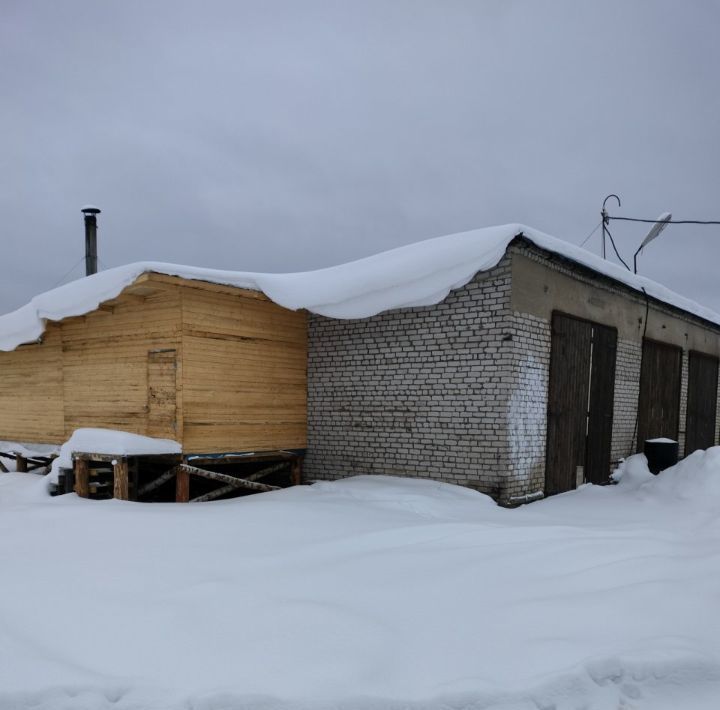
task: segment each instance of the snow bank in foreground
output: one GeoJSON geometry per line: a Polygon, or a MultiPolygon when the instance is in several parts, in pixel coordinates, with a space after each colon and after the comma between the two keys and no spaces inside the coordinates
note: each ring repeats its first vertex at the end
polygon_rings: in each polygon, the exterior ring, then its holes
{"type": "Polygon", "coordinates": [[[501,509],[480,493],[429,481],[366,476],[206,504],[147,504],[27,496],[42,480],[31,474],[0,474],[0,710],[49,709],[280,710],[429,710],[438,708],[484,710],[620,710],[715,710],[720,704],[720,492],[711,479],[720,476],[718,449],[710,449],[655,477],[642,474],[642,458],[632,460],[636,476],[612,487],[589,487],[515,510],[501,509]]]}
{"type": "Polygon", "coordinates": [[[654,500],[672,502],[680,500],[689,501],[696,507],[704,507],[708,505],[720,512],[720,445],[704,451],[697,450],[674,466],[661,472],[656,477],[647,469],[647,460],[643,454],[634,455],[626,460],[612,476],[620,485],[654,500]]]}
{"type": "Polygon", "coordinates": [[[512,240],[521,234],[541,248],[563,256],[661,300],[720,325],[720,315],[648,279],[631,273],[578,247],[520,224],[509,224],[480,229],[419,242],[339,266],[304,273],[270,274],[216,270],[154,262],[140,262],[108,270],[65,285],[35,297],[29,304],[0,318],[0,350],[12,350],[20,344],[34,341],[43,333],[45,320],[56,321],[90,312],[104,301],[112,299],[144,272],[155,272],[261,291],[276,303],[291,309],[306,309],[317,314],[344,319],[369,317],[385,310],[434,304],[444,299],[450,291],[468,283],[476,273],[490,269],[498,263],[512,240]]]}

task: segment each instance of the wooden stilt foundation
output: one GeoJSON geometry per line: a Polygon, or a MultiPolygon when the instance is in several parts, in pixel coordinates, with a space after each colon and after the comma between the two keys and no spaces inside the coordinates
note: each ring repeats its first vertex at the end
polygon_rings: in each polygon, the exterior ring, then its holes
{"type": "Polygon", "coordinates": [[[89,479],[88,460],[81,458],[74,459],[74,468],[75,490],[76,494],[80,497],[87,498],[89,495],[89,479]]]}
{"type": "Polygon", "coordinates": [[[128,480],[128,462],[126,458],[113,461],[113,498],[121,500],[128,500],[129,489],[128,480]]]}
{"type": "Polygon", "coordinates": [[[301,483],[302,454],[286,451],[244,455],[212,456],[190,456],[191,463],[201,463],[205,466],[190,465],[187,458],[176,455],[117,455],[86,452],[73,452],[75,485],[74,489],[79,496],[97,498],[112,497],[119,500],[146,500],[150,499],[171,500],[180,503],[209,501],[224,497],[241,489],[256,492],[273,491],[289,484],[296,485],[301,483]],[[143,466],[148,466],[152,479],[143,479],[143,466]],[[196,479],[195,494],[191,498],[191,483],[196,479]],[[258,479],[265,479],[276,474],[273,484],[258,479]],[[208,490],[208,481],[219,485],[212,490],[208,490]],[[168,486],[160,496],[155,492],[164,486],[168,486]],[[270,463],[257,470],[257,462],[270,463]],[[224,468],[228,473],[212,469],[224,468]],[[169,465],[164,469],[158,467],[163,464],[169,465]],[[174,480],[174,496],[171,487],[174,480]],[[197,479],[205,479],[202,484],[197,479]]]}
{"type": "Polygon", "coordinates": [[[190,477],[189,472],[179,465],[175,470],[176,472],[176,502],[181,503],[187,503],[190,499],[190,477]]]}
{"type": "Polygon", "coordinates": [[[299,456],[293,460],[291,468],[291,481],[292,485],[300,485],[302,481],[302,458],[299,456]]]}

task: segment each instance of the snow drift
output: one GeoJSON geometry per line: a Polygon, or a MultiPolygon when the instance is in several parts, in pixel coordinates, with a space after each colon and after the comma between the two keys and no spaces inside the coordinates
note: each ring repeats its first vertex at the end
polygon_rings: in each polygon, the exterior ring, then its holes
{"type": "Polygon", "coordinates": [[[656,477],[649,475],[642,456],[627,460],[614,487],[588,487],[515,510],[504,510],[477,492],[431,481],[378,477],[362,477],[205,504],[145,504],[46,497],[44,480],[31,474],[0,474],[0,708],[220,710],[259,709],[427,710],[441,708],[484,710],[618,710],[714,710],[720,701],[720,447],[696,454],[656,477]]]}
{"type": "Polygon", "coordinates": [[[479,272],[490,269],[498,263],[513,239],[521,234],[541,248],[564,257],[663,301],[720,325],[720,315],[648,279],[631,273],[578,247],[520,224],[507,224],[431,239],[330,268],[300,273],[274,274],[216,270],[154,262],[139,262],[101,272],[41,294],[19,309],[0,318],[0,350],[12,350],[21,344],[35,341],[42,335],[46,321],[56,321],[90,312],[103,302],[112,299],[144,273],[155,272],[261,291],[277,304],[293,310],[304,308],[314,313],[340,319],[365,318],[387,310],[435,304],[444,299],[450,291],[466,284],[479,272]]]}

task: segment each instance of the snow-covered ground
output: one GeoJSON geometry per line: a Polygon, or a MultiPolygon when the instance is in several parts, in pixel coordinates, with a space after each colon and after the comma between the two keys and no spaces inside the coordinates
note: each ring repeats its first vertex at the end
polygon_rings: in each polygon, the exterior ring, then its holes
{"type": "Polygon", "coordinates": [[[720,707],[720,447],[696,454],[656,478],[647,473],[642,457],[630,459],[618,486],[584,488],[515,510],[504,510],[474,491],[432,482],[380,477],[362,477],[205,504],[185,505],[82,500],[73,495],[47,498],[46,480],[32,474],[0,474],[0,709],[168,709],[206,710],[309,708],[419,710],[460,708],[509,710],[714,709],[720,707]]]}

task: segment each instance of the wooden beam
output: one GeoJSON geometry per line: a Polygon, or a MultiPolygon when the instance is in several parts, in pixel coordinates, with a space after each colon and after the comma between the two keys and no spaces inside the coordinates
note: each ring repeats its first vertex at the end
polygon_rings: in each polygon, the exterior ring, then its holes
{"type": "Polygon", "coordinates": [[[27,459],[23,456],[17,453],[16,458],[16,472],[27,472],[27,459]]]}
{"type": "Polygon", "coordinates": [[[128,476],[128,462],[126,458],[118,458],[113,465],[113,498],[121,500],[128,500],[129,495],[128,476]]]}
{"type": "Polygon", "coordinates": [[[45,457],[43,456],[25,457],[19,454],[15,454],[4,452],[0,452],[0,457],[6,458],[17,461],[18,457],[25,458],[26,462],[34,464],[42,465],[46,465],[52,462],[56,456],[51,456],[45,457]]]}
{"type": "Polygon", "coordinates": [[[0,471],[5,472],[9,472],[7,467],[0,461],[0,471]]]}
{"type": "Polygon", "coordinates": [[[268,467],[249,475],[243,476],[243,480],[250,481],[255,481],[261,478],[276,472],[288,466],[288,462],[283,462],[272,466],[268,467]]]}
{"type": "Polygon", "coordinates": [[[215,283],[198,279],[187,279],[182,277],[163,274],[155,272],[148,272],[137,278],[134,284],[138,284],[146,281],[176,286],[182,286],[199,289],[212,292],[225,294],[266,301],[270,300],[263,292],[245,288],[215,283]]]}
{"type": "Polygon", "coordinates": [[[227,485],[210,492],[201,496],[199,496],[190,500],[191,503],[204,502],[214,500],[222,496],[237,490],[237,487],[233,485],[227,485]]]}
{"type": "Polygon", "coordinates": [[[176,467],[173,467],[139,489],[138,496],[142,496],[155,490],[176,476],[176,467]]]}
{"type": "Polygon", "coordinates": [[[292,463],[291,470],[291,479],[292,485],[300,485],[302,482],[302,457],[298,456],[292,463]]]}
{"type": "Polygon", "coordinates": [[[189,502],[190,496],[190,481],[189,472],[185,470],[182,464],[174,468],[176,475],[176,502],[181,503],[185,503],[189,502]]]}
{"type": "Polygon", "coordinates": [[[198,476],[213,480],[238,488],[242,487],[263,492],[277,490],[281,487],[256,482],[216,472],[210,471],[185,464],[180,464],[178,469],[185,471],[189,474],[198,476]]]}
{"type": "Polygon", "coordinates": [[[191,455],[186,458],[194,465],[223,464],[278,460],[287,461],[293,460],[300,455],[290,451],[276,450],[278,451],[268,451],[244,454],[234,454],[214,456],[212,455],[191,455]]]}
{"type": "Polygon", "coordinates": [[[80,497],[87,498],[89,495],[89,485],[88,464],[87,460],[81,459],[74,459],[75,492],[80,497]]]}
{"type": "Polygon", "coordinates": [[[72,455],[74,459],[83,459],[88,461],[105,462],[112,462],[118,460],[120,457],[116,454],[103,454],[84,452],[73,452],[72,455]]]}

